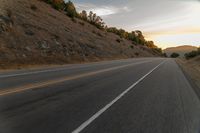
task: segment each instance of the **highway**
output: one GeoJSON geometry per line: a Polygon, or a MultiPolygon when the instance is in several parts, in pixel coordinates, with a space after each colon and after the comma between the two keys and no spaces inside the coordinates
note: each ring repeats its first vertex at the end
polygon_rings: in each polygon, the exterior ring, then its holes
{"type": "Polygon", "coordinates": [[[108,61],[82,64],[74,64],[47,68],[35,69],[29,69],[0,72],[0,133],[200,133],[200,100],[189,82],[182,71],[173,59],[159,58],[139,58],[137,59],[132,59],[108,61]]]}

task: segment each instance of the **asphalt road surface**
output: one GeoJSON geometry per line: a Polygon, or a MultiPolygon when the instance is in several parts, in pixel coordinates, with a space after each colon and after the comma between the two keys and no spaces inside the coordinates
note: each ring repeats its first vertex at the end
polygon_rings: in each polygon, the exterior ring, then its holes
{"type": "Polygon", "coordinates": [[[5,72],[0,72],[0,133],[200,133],[200,100],[181,70],[173,59],[155,58],[142,58],[138,59],[131,59],[125,60],[107,61],[95,63],[81,64],[29,70],[24,70],[5,72]]]}

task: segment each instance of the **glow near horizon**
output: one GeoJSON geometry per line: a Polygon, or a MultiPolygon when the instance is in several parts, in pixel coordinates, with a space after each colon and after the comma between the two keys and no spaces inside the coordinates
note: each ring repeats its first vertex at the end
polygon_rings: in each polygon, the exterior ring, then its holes
{"type": "Polygon", "coordinates": [[[114,26],[120,28],[126,29],[128,31],[137,30],[141,30],[144,34],[147,39],[152,40],[160,47],[164,48],[182,45],[189,45],[200,46],[200,0],[114,0],[103,0],[99,1],[91,0],[73,0],[73,1],[77,7],[78,11],[85,10],[89,12],[90,10],[96,13],[102,17],[108,26],[114,26]]]}

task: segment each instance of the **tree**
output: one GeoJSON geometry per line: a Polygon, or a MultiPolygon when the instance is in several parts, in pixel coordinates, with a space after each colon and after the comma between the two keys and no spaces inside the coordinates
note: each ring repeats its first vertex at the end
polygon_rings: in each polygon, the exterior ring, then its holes
{"type": "Polygon", "coordinates": [[[136,40],[136,36],[134,31],[130,32],[132,33],[128,33],[128,40],[130,40],[135,42],[136,40]]]}
{"type": "Polygon", "coordinates": [[[138,39],[138,43],[142,45],[145,45],[146,40],[145,39],[141,31],[137,30],[135,32],[138,39]]]}
{"type": "Polygon", "coordinates": [[[87,19],[88,21],[89,22],[97,27],[97,28],[102,29],[104,28],[105,23],[104,23],[102,18],[101,17],[96,15],[96,13],[94,13],[91,11],[90,11],[87,19]]]}
{"type": "Polygon", "coordinates": [[[195,57],[200,54],[198,54],[198,51],[192,51],[190,52],[185,54],[185,58],[188,59],[195,57]]]}
{"type": "Polygon", "coordinates": [[[97,28],[102,29],[104,28],[105,23],[104,23],[102,18],[99,16],[97,16],[95,20],[95,24],[97,28]]]}
{"type": "Polygon", "coordinates": [[[64,0],[42,0],[49,4],[53,6],[55,9],[59,10],[63,10],[65,6],[65,4],[64,0]]]}
{"type": "Polygon", "coordinates": [[[65,8],[64,11],[66,11],[68,16],[72,18],[77,17],[77,13],[76,9],[74,5],[71,1],[69,1],[65,4],[65,8]]]}
{"type": "Polygon", "coordinates": [[[90,11],[88,17],[88,21],[91,22],[92,22],[93,17],[93,13],[94,12],[90,11]]]}
{"type": "Polygon", "coordinates": [[[109,27],[108,29],[107,27],[107,32],[110,32],[116,34],[118,33],[118,29],[115,27],[109,27]]]}
{"type": "Polygon", "coordinates": [[[153,41],[146,41],[146,46],[150,48],[157,48],[157,47],[154,43],[153,41]]]}
{"type": "Polygon", "coordinates": [[[170,57],[172,58],[176,58],[180,56],[178,53],[172,53],[170,57]]]}
{"type": "Polygon", "coordinates": [[[81,19],[85,21],[89,20],[88,19],[87,16],[88,16],[86,11],[84,9],[80,14],[81,19]]]}

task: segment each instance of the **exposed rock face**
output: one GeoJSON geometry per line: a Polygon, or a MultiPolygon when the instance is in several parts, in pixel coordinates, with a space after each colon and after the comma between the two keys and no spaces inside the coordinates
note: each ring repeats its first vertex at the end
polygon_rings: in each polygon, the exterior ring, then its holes
{"type": "Polygon", "coordinates": [[[1,10],[0,11],[0,33],[6,32],[11,30],[13,26],[13,20],[11,18],[12,14],[11,11],[7,10],[9,11],[1,10]]]}

